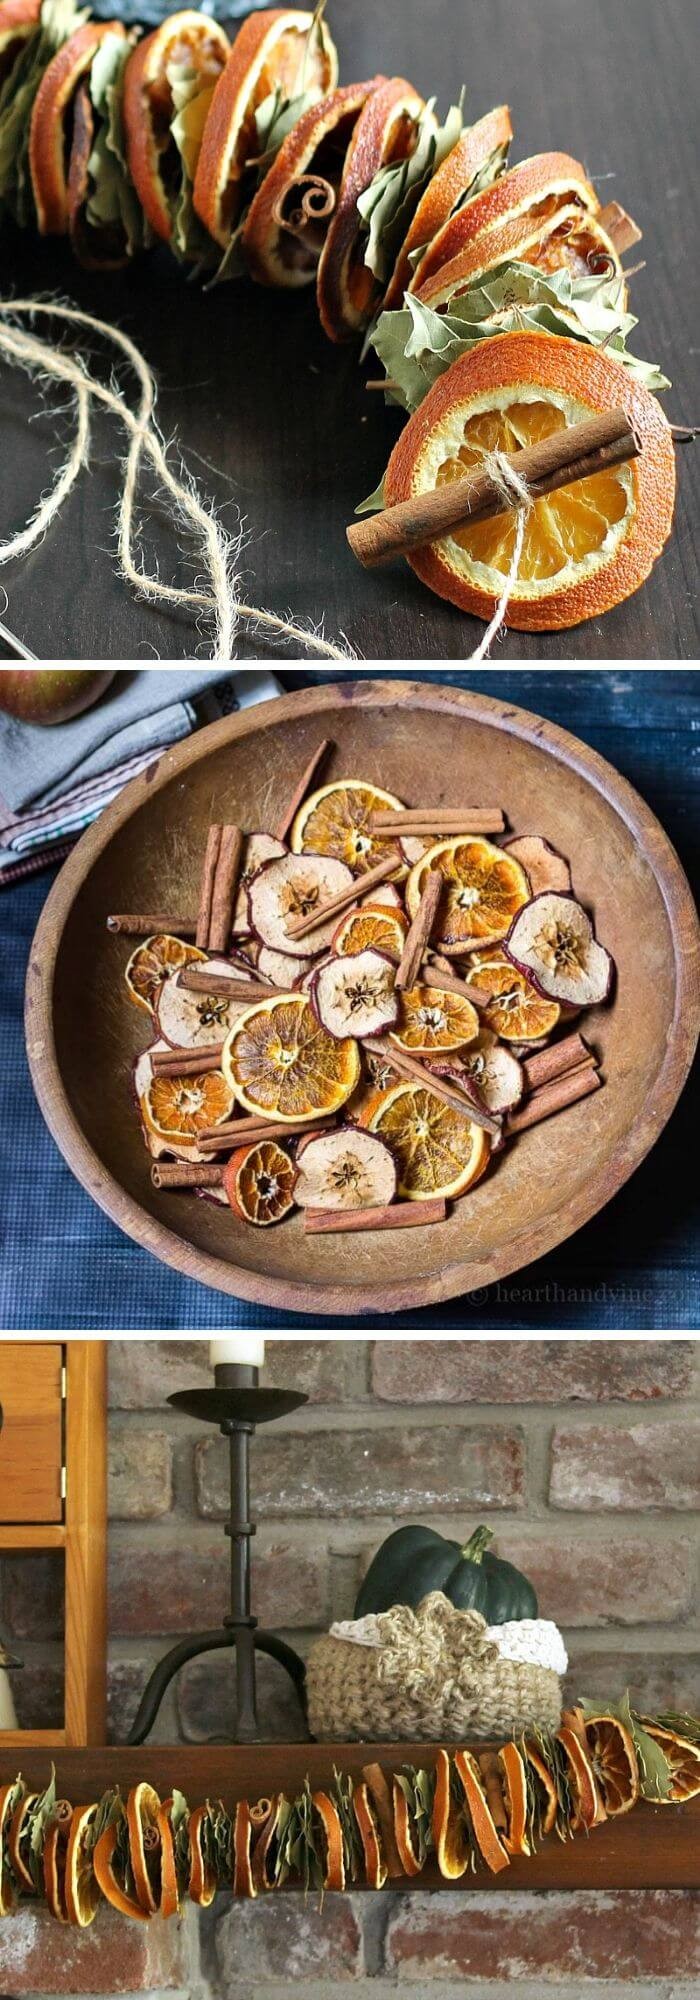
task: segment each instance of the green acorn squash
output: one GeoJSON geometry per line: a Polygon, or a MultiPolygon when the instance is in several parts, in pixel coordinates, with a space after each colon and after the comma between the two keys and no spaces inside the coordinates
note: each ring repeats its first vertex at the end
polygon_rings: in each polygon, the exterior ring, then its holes
{"type": "Polygon", "coordinates": [[[354,1614],[357,1619],[387,1610],[398,1603],[415,1609],[430,1591],[441,1591],[458,1610],[474,1609],[482,1614],[489,1626],[516,1620],[537,1618],[538,1612],[537,1596],[531,1584],[514,1566],[488,1552],[493,1531],[481,1525],[464,1546],[427,1527],[410,1525],[393,1532],[375,1554],[358,1593],[354,1614]]]}

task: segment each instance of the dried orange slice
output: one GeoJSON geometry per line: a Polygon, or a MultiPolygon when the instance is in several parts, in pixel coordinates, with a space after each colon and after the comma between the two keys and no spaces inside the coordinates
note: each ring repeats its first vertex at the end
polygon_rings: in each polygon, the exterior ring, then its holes
{"type": "Polygon", "coordinates": [[[130,1862],[133,1873],[137,1896],[142,1908],[150,1914],[156,1914],[160,1904],[160,1860],[161,1838],[158,1824],[161,1802],[153,1787],[142,1781],[129,1792],[126,1808],[130,1862]]]}
{"type": "MultiPolygon", "coordinates": [[[[365,781],[352,779],[329,784],[309,796],[297,814],[291,830],[290,845],[293,853],[313,852],[343,861],[355,875],[362,875],[386,857],[393,844],[386,835],[372,832],[370,822],[372,813],[393,809],[402,810],[401,802],[394,796],[365,781]]],[[[397,867],[402,858],[397,851],[397,867]]]]}
{"type": "Polygon", "coordinates": [[[545,998],[519,969],[513,966],[502,952],[481,951],[474,954],[464,972],[466,984],[492,990],[495,994],[482,1013],[482,1022],[503,1040],[518,1043],[536,1042],[552,1033],[561,1016],[561,1008],[558,1002],[545,998]]]}
{"type": "Polygon", "coordinates": [[[519,261],[547,274],[565,267],[576,277],[617,275],[620,286],[620,306],[625,307],[627,294],[619,256],[611,239],[597,218],[574,205],[558,210],[544,218],[525,215],[511,217],[481,233],[424,279],[422,266],[410,288],[422,302],[440,313],[472,288],[483,284],[487,274],[506,262],[519,261]]]}
{"type": "Polygon", "coordinates": [[[595,191],[580,162],[568,154],[552,152],[533,156],[517,164],[475,195],[450,216],[433,238],[423,258],[419,282],[422,286],[432,274],[504,221],[522,217],[543,222],[561,210],[573,208],[582,214],[596,215],[599,205],[595,191]]]}
{"type": "Polygon", "coordinates": [[[411,871],[406,886],[406,901],[410,918],[415,917],[429,873],[437,869],[443,877],[445,885],[431,939],[434,948],[448,955],[458,955],[472,945],[498,941],[506,936],[514,917],[530,898],[529,884],[523,869],[516,860],[484,838],[460,836],[436,843],[411,871]]]}
{"type": "Polygon", "coordinates": [[[115,1823],[108,1825],[96,1842],[93,1859],[94,1871],[98,1887],[108,1903],[121,1914],[137,1921],[149,1922],[151,1914],[127,1888],[123,1846],[120,1842],[120,1829],[115,1823]]]}
{"type": "Polygon", "coordinates": [[[634,1742],[631,1733],[619,1719],[612,1715],[603,1713],[585,1718],[585,1737],[591,1764],[609,1818],[619,1816],[630,1810],[640,1795],[640,1774],[634,1742]]]}
{"type": "Polygon", "coordinates": [[[224,1188],[232,1210],[240,1219],[257,1227],[267,1227],[283,1219],[294,1205],[295,1166],[289,1153],[271,1139],[236,1150],[224,1169],[224,1188]]]}
{"type": "Polygon", "coordinates": [[[140,1101],[142,1113],[148,1128],[161,1140],[184,1142],[196,1140],[198,1133],[224,1121],[231,1116],[234,1102],[233,1093],[221,1070],[172,1077],[155,1074],[140,1101]]]}
{"type": "Polygon", "coordinates": [[[400,1082],[382,1093],[381,1100],[366,1119],[367,1126],[388,1144],[398,1164],[398,1194],[409,1200],[419,1200],[429,1196],[449,1198],[465,1193],[485,1169],[489,1156],[489,1142],[485,1131],[423,1086],[408,1082],[400,1082]]]}
{"type": "Polygon", "coordinates": [[[360,1078],[359,1048],[354,1038],[335,1039],[319,1024],[306,994],[274,997],[248,1009],[235,1025],[225,1043],[222,1064],[225,1079],[236,1100],[248,1110],[287,1122],[309,1120],[337,1109],[346,1101],[360,1078]]]}
{"type": "Polygon", "coordinates": [[[81,1928],[86,1928],[94,1921],[100,1901],[100,1889],[94,1872],[92,1855],[93,1833],[98,1807],[94,1804],[75,1809],[71,1820],[66,1853],[64,1886],[66,1910],[69,1922],[81,1928]]]}
{"type": "Polygon", "coordinates": [[[367,903],[360,908],[352,910],[342,919],[332,941],[332,951],[337,955],[357,954],[369,948],[378,950],[400,959],[408,926],[403,912],[389,907],[367,903]]]}
{"type": "Polygon", "coordinates": [[[172,973],[190,962],[206,960],[206,953],[168,934],[158,934],[150,937],[138,946],[130,958],[125,971],[125,979],[133,1004],[155,1015],[156,1003],[161,986],[172,973]]]}
{"type": "Polygon", "coordinates": [[[654,1799],[654,1803],[665,1804],[681,1803],[700,1795],[700,1745],[684,1737],[674,1730],[642,1717],[642,1727],[660,1748],[668,1764],[671,1776],[670,1788],[666,1796],[654,1799]]]}
{"type": "MultiPolygon", "coordinates": [[[[536,500],[527,517],[518,574],[511,587],[505,623],[518,629],[553,630],[568,628],[615,606],[639,588],[660,554],[671,530],[675,489],[674,445],[670,427],[656,399],[606,352],[563,337],[539,332],[504,334],[481,342],[439,378],[400,436],[389,463],[385,485],[386,506],[432,490],[479,467],[494,448],[510,453],[612,407],[623,408],[641,442],[641,455],[630,464],[613,467],[536,500]]],[[[517,528],[513,510],[466,526],[409,554],[412,567],[430,588],[463,610],[490,619],[511,571],[517,528]]]]}
{"type": "Polygon", "coordinates": [[[475,1007],[461,996],[434,988],[427,984],[419,984],[401,993],[398,1027],[390,1031],[389,1039],[399,1047],[418,1054],[458,1049],[475,1039],[479,1031],[479,1018],[475,1007]]]}

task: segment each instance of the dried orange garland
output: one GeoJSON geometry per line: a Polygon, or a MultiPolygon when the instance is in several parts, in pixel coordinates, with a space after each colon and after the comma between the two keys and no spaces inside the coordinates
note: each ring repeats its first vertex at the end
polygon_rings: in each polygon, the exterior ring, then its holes
{"type": "Polygon", "coordinates": [[[540,1841],[555,1832],[562,1841],[627,1813],[643,1800],[659,1805],[680,1805],[700,1795],[700,1721],[692,1716],[641,1718],[624,1702],[608,1706],[583,1705],[563,1713],[557,1733],[536,1730],[491,1749],[434,1750],[434,1766],[386,1774],[377,1762],[365,1765],[358,1779],[335,1771],[329,1788],[311,1790],[310,1780],[292,1801],[280,1793],[253,1803],[239,1801],[230,1815],[220,1799],[190,1809],[179,1791],[163,1802],[149,1783],[139,1783],[124,1801],[116,1788],[96,1803],[75,1807],[57,1797],[54,1772],[44,1794],[30,1793],[20,1777],[0,1788],[0,1916],[11,1916],[25,1898],[41,1899],[59,1922],[85,1928],[95,1920],[102,1900],[135,1922],[179,1914],[185,1901],[208,1906],[219,1889],[250,1899],[290,1882],[307,1889],[342,1892],[361,1882],[374,1889],[419,1875],[433,1856],[444,1879],[455,1880],[482,1867],[499,1874],[517,1857],[534,1858],[540,1841]]]}

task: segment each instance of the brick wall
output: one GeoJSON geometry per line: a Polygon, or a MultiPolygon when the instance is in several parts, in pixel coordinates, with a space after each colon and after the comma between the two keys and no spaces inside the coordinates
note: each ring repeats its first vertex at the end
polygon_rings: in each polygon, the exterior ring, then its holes
{"type": "MultiPolygon", "coordinates": [[[[268,1343],[269,1379],[306,1390],[308,1408],[258,1437],[253,1452],[256,1610],[302,1650],[331,1617],[348,1616],[367,1557],[393,1525],[422,1516],[454,1535],[486,1518],[498,1536],[498,1548],[533,1576],[544,1612],[562,1625],[572,1662],[569,1691],[613,1694],[629,1684],[642,1704],[699,1707],[700,1635],[696,1573],[700,1475],[699,1348],[691,1341],[414,1342],[405,1340],[268,1343]]],[[[524,2000],[542,1988],[571,1999],[583,1986],[612,2000],[671,2000],[699,1989],[697,1908],[689,1895],[573,1895],[411,1897],[329,1900],[320,1919],[295,1899],[242,1909],[222,1902],[206,1921],[129,1937],[125,1952],[107,1918],[87,1941],[65,1940],[28,1913],[0,1932],[0,1990],[8,1994],[179,1991],[219,1999],[240,1989],[256,2000],[283,2000],[305,1979],[320,2000],[341,1980],[380,1999],[397,1987],[411,2000],[433,1983],[446,2000],[472,1986],[497,2000],[516,1982],[524,2000]]],[[[168,1392],[209,1381],[206,1343],[114,1341],[110,1350],[110,1712],[113,1737],[125,1734],[148,1669],[168,1643],[191,1627],[219,1622],[226,1591],[225,1462],[219,1440],[166,1409],[168,1392]]],[[[16,1687],[25,1720],[50,1720],[60,1699],[61,1609],[57,1567],[51,1558],[5,1560],[0,1597],[0,1626],[27,1661],[16,1687]]],[[[195,1742],[226,1728],[228,1676],[223,1658],[187,1667],[164,1710],[158,1735],[195,1742]]],[[[262,1670],[262,1719],[269,1733],[289,1738],[300,1733],[293,1698],[276,1667],[262,1670]]]]}

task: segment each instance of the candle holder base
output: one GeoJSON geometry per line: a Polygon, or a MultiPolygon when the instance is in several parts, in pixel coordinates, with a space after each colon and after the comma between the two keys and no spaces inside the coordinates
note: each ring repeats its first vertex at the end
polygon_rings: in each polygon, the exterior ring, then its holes
{"type": "MultiPolygon", "coordinates": [[[[156,1665],[145,1687],[133,1725],[126,1739],[128,1746],[144,1743],[153,1728],[168,1686],[183,1666],[201,1654],[236,1647],[237,1635],[229,1622],[221,1627],[189,1636],[172,1647],[156,1665]]],[[[255,1628],[252,1632],[253,1649],[277,1661],[286,1671],[295,1686],[303,1719],[307,1722],[307,1711],[304,1661],[287,1643],[274,1634],[255,1628]]],[[[242,1713],[239,1707],[235,1741],[242,1743],[255,1743],[263,1741],[259,1731],[255,1711],[242,1713]]],[[[231,1738],[221,1735],[206,1739],[209,1744],[228,1744],[231,1738]]]]}

